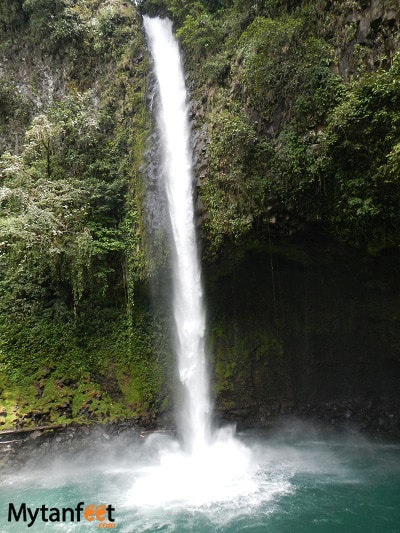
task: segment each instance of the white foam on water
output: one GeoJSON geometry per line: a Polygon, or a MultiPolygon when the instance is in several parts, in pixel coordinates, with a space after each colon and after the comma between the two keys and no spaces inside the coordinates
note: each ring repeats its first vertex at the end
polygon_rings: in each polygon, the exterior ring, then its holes
{"type": "Polygon", "coordinates": [[[229,521],[236,516],[254,512],[256,508],[292,490],[290,479],[293,473],[291,469],[281,469],[274,464],[271,469],[267,464],[259,464],[251,449],[234,437],[229,427],[217,431],[209,444],[190,453],[183,451],[176,442],[173,448],[160,450],[156,462],[137,470],[132,488],[128,491],[125,502],[126,507],[136,507],[141,513],[161,510],[165,512],[189,512],[198,511],[210,517],[214,521],[229,521]]]}

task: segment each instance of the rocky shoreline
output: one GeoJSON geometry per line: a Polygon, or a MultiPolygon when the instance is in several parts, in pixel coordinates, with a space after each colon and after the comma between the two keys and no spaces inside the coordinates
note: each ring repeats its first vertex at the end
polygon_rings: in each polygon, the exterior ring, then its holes
{"type": "MultiPolygon", "coordinates": [[[[71,458],[83,451],[89,453],[97,451],[102,445],[118,443],[122,448],[143,441],[149,433],[159,432],[174,435],[172,416],[164,416],[163,426],[155,424],[151,427],[139,427],[136,420],[127,420],[110,424],[95,424],[91,426],[68,425],[48,426],[4,431],[0,432],[0,471],[4,474],[13,472],[27,464],[34,466],[41,463],[43,459],[50,460],[62,457],[71,458]]],[[[357,400],[330,402],[317,405],[306,404],[298,409],[291,405],[282,403],[266,408],[243,407],[245,408],[221,412],[215,410],[215,422],[222,425],[228,423],[235,424],[239,430],[252,429],[267,429],[272,431],[282,423],[291,424],[297,421],[304,422],[316,428],[333,428],[338,431],[346,431],[371,436],[379,435],[396,439],[400,437],[400,405],[392,402],[367,403],[357,400]]]]}
{"type": "Polygon", "coordinates": [[[347,430],[371,435],[378,434],[383,434],[394,437],[400,437],[400,401],[394,401],[356,399],[333,401],[315,404],[308,403],[297,407],[291,402],[278,402],[267,407],[261,406],[256,410],[252,407],[240,409],[234,409],[218,414],[221,421],[237,423],[238,427],[244,429],[252,427],[268,427],[281,418],[293,417],[313,424],[333,427],[339,430],[347,430]]]}
{"type": "Polygon", "coordinates": [[[37,466],[45,459],[49,461],[63,457],[67,459],[71,458],[83,451],[88,453],[95,452],[101,446],[118,440],[119,444],[139,442],[145,438],[149,432],[169,432],[169,430],[157,428],[147,429],[137,427],[135,420],[129,420],[107,425],[97,424],[90,426],[69,425],[65,426],[44,426],[12,431],[12,430],[0,432],[0,470],[4,475],[28,464],[33,467],[37,466]]]}

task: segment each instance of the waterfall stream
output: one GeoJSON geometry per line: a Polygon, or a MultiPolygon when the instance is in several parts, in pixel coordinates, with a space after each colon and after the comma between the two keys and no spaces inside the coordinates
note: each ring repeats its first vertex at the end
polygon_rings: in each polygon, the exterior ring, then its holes
{"type": "Polygon", "coordinates": [[[172,231],[173,273],[173,309],[176,331],[176,348],[179,376],[184,389],[183,407],[180,413],[180,434],[189,450],[207,445],[210,434],[210,402],[204,342],[205,330],[205,315],[201,277],[196,238],[193,201],[193,179],[187,97],[179,47],[172,33],[172,23],[166,19],[144,17],[144,25],[154,63],[154,69],[158,85],[159,105],[157,124],[160,133],[162,150],[162,163],[159,176],[165,184],[169,217],[172,231]]]}
{"type": "MultiPolygon", "coordinates": [[[[179,49],[172,32],[172,23],[167,19],[144,17],[144,25],[154,65],[154,70],[158,86],[157,124],[161,141],[162,162],[159,177],[164,181],[172,236],[173,270],[173,312],[175,323],[176,351],[180,381],[184,390],[183,404],[179,409],[179,430],[183,446],[174,441],[159,450],[158,462],[144,472],[136,482],[129,494],[130,498],[145,507],[176,502],[198,505],[207,505],[211,502],[231,502],[259,491],[259,485],[254,476],[258,468],[249,448],[236,439],[233,427],[225,427],[211,431],[211,406],[204,341],[205,335],[205,316],[200,265],[197,248],[193,201],[193,178],[187,96],[179,49]]],[[[269,491],[269,495],[283,489],[280,482],[269,491]]]]}

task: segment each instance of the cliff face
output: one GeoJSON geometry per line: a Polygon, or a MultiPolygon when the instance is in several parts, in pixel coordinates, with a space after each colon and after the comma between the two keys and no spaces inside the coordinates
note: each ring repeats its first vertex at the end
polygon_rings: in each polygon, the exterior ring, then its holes
{"type": "Polygon", "coordinates": [[[399,12],[397,2],[370,1],[266,2],[199,2],[189,6],[176,1],[143,1],[143,10],[152,13],[168,13],[175,21],[184,54],[192,98],[201,227],[210,309],[210,322],[216,402],[224,417],[260,420],[270,414],[294,412],[318,416],[333,423],[353,421],[365,427],[398,431],[397,383],[400,371],[398,353],[398,247],[400,114],[399,12]]]}
{"type": "Polygon", "coordinates": [[[272,416],[287,414],[309,416],[334,424],[351,424],[363,429],[398,432],[400,426],[398,396],[400,369],[399,314],[398,266],[399,254],[394,252],[378,257],[369,257],[334,244],[305,241],[285,247],[273,246],[270,250],[258,248],[248,252],[234,267],[227,263],[209,268],[208,277],[213,368],[216,376],[215,391],[220,414],[224,418],[238,420],[242,423],[262,423],[272,416]]]}
{"type": "Polygon", "coordinates": [[[2,152],[0,160],[0,360],[1,425],[7,426],[68,421],[108,420],[147,413],[155,402],[155,391],[160,387],[162,371],[156,363],[150,314],[145,303],[137,317],[133,311],[133,286],[142,276],[144,266],[142,242],[139,168],[148,132],[148,117],[146,111],[146,78],[148,70],[140,17],[133,4],[121,1],[14,0],[0,3],[0,148],[2,152]]]}
{"type": "Polygon", "coordinates": [[[386,2],[382,0],[371,0],[360,5],[361,9],[355,9],[339,19],[339,24],[346,26],[351,29],[350,34],[352,38],[347,37],[344,41],[337,40],[335,49],[338,60],[338,72],[345,81],[349,80],[357,72],[357,68],[354,64],[354,57],[359,46],[365,48],[369,51],[366,66],[371,72],[383,65],[389,66],[391,60],[398,49],[399,44],[398,40],[399,18],[398,10],[394,2],[386,2]]]}
{"type": "MultiPolygon", "coordinates": [[[[397,1],[273,1],[261,0],[180,2],[175,0],[143,0],[141,12],[168,14],[174,21],[183,50],[191,95],[200,225],[209,304],[210,346],[217,406],[228,418],[251,416],[257,422],[274,412],[318,412],[332,418],[373,417],[369,427],[395,429],[399,421],[387,407],[396,397],[396,381],[399,376],[398,279],[400,143],[400,96],[399,15],[397,1]]],[[[148,423],[170,408],[171,359],[167,313],[149,304],[148,280],[166,258],[163,250],[146,259],[142,165],[150,124],[146,96],[149,65],[137,7],[122,0],[56,0],[0,1],[0,169],[1,173],[0,222],[0,423],[5,427],[42,423],[106,421],[133,416],[148,423]]],[[[165,291],[161,282],[155,292],[165,291]]]]}
{"type": "Polygon", "coordinates": [[[188,14],[178,29],[186,59],[195,105],[195,124],[198,130],[198,174],[201,180],[200,196],[204,207],[203,228],[207,254],[212,257],[232,242],[240,246],[251,238],[265,242],[271,237],[280,239],[304,232],[318,232],[351,245],[375,251],[397,245],[399,237],[395,230],[399,191],[397,186],[399,127],[399,13],[390,2],[321,2],[302,2],[297,8],[285,2],[274,4],[259,2],[240,11],[237,5],[222,7],[220,16],[202,11],[188,14]],[[215,34],[203,36],[201,28],[208,20],[215,34]]]}

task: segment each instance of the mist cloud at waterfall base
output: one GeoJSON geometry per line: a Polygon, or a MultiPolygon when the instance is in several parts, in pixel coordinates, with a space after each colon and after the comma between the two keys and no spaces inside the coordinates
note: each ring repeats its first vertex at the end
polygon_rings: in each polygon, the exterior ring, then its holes
{"type": "MultiPolygon", "coordinates": [[[[247,431],[234,436],[230,428],[219,430],[214,436],[214,442],[206,449],[195,451],[193,455],[183,452],[178,442],[169,434],[153,433],[142,439],[124,436],[104,442],[101,438],[94,440],[89,447],[76,454],[52,459],[46,455],[34,464],[28,464],[17,473],[1,477],[0,502],[2,506],[11,501],[57,506],[76,505],[77,501],[94,502],[110,502],[115,506],[120,531],[184,531],[193,526],[196,531],[242,531],[246,524],[265,524],[294,518],[308,512],[314,517],[329,520],[335,519],[335,513],[354,512],[350,501],[346,503],[347,492],[357,499],[356,511],[362,513],[367,511],[369,505],[376,506],[374,513],[378,521],[384,503],[388,508],[387,513],[394,513],[389,490],[386,486],[387,479],[400,480],[400,445],[386,441],[372,441],[358,435],[318,429],[310,425],[292,421],[272,432],[247,431]]],[[[74,527],[60,524],[60,531],[75,531],[74,527]]]]}

